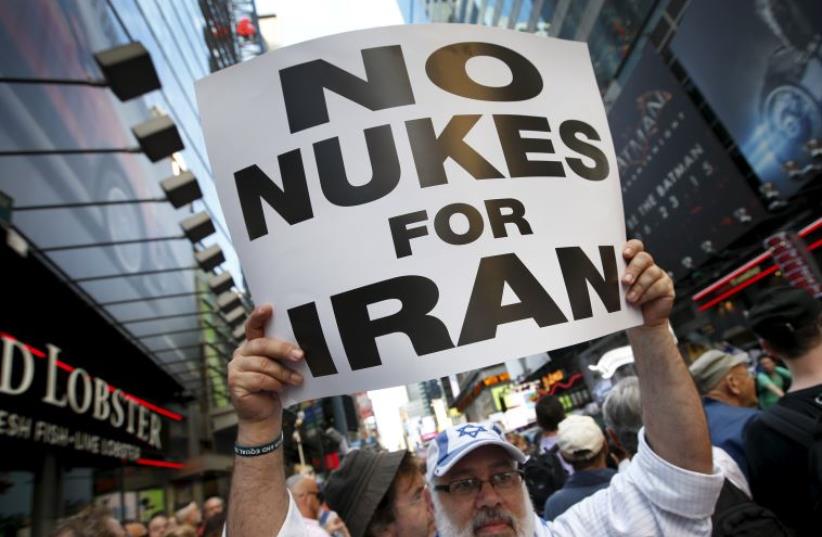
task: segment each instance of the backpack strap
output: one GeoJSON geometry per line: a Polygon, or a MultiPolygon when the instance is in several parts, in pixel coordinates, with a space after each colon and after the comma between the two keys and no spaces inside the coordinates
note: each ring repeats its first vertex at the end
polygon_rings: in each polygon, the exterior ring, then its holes
{"type": "Polygon", "coordinates": [[[765,425],[809,449],[814,441],[814,435],[817,424],[816,420],[802,413],[779,404],[776,404],[760,414],[760,418],[765,425]]]}

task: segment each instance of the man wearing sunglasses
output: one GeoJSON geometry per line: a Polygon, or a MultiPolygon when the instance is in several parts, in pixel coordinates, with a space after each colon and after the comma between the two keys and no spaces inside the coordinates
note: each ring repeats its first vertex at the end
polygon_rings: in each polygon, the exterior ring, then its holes
{"type": "MultiPolygon", "coordinates": [[[[674,297],[673,283],[667,273],[657,266],[640,241],[630,240],[622,250],[628,265],[622,277],[627,302],[642,308],[643,324],[628,331],[643,398],[643,429],[639,434],[639,448],[627,470],[614,477],[609,487],[575,505],[550,524],[536,517],[517,466],[526,457],[498,434],[478,424],[464,424],[445,431],[430,448],[427,471],[440,537],[538,537],[618,535],[711,535],[710,517],[724,480],[713,464],[706,421],[694,383],[667,327],[674,297]]],[[[283,417],[279,394],[286,385],[298,385],[302,379],[289,367],[303,358],[303,352],[294,344],[264,337],[264,326],[273,313],[270,307],[259,307],[246,323],[247,341],[238,349],[229,365],[229,387],[238,418],[238,441],[228,521],[230,537],[305,536],[300,516],[285,488],[282,450],[278,448],[283,417]],[[263,445],[262,456],[245,457],[243,446],[263,445]]]]}

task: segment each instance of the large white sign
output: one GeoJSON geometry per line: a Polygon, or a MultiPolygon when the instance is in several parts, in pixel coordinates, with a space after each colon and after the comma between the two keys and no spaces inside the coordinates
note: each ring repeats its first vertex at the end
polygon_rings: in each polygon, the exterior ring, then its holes
{"type": "Polygon", "coordinates": [[[298,342],[306,350],[305,385],[287,394],[287,402],[421,381],[583,341],[638,324],[640,316],[624,303],[618,276],[624,267],[620,249],[625,239],[620,187],[610,133],[585,44],[493,28],[450,24],[389,27],[343,34],[284,48],[209,76],[196,85],[207,146],[223,210],[256,303],[274,303],[277,312],[270,334],[298,342]]]}

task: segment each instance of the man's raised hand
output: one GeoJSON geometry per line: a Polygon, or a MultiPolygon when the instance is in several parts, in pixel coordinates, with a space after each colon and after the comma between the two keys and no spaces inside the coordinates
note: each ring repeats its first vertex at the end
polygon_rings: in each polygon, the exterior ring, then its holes
{"type": "Polygon", "coordinates": [[[673,282],[666,272],[655,263],[651,255],[646,252],[641,241],[633,239],[626,242],[623,248],[623,255],[628,265],[622,279],[623,284],[627,287],[626,292],[626,298],[629,303],[641,306],[645,327],[651,327],[667,323],[672,308],[675,295],[673,282]]]}
{"type": "Polygon", "coordinates": [[[252,424],[280,423],[282,412],[280,393],[288,386],[296,386],[302,383],[302,376],[291,368],[304,358],[303,351],[295,344],[273,338],[264,338],[264,326],[273,316],[273,307],[266,305],[255,309],[246,322],[246,341],[236,349],[228,367],[228,383],[232,403],[237,413],[240,424],[252,424]]]}

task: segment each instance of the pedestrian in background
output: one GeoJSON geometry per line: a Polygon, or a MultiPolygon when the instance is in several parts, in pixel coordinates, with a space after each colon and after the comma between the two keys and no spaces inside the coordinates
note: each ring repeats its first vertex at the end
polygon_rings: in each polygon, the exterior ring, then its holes
{"type": "Polygon", "coordinates": [[[112,515],[109,509],[101,506],[89,505],[78,513],[62,522],[52,537],[126,537],[125,531],[122,525],[112,515]]]}
{"type": "Polygon", "coordinates": [[[767,354],[762,354],[759,359],[759,371],[757,375],[757,382],[759,402],[760,408],[764,410],[769,408],[773,405],[782,397],[789,387],[793,377],[787,368],[777,365],[776,360],[771,356],[767,354]]]}
{"type": "Polygon", "coordinates": [[[574,472],[566,481],[563,487],[547,498],[543,512],[543,518],[549,521],[553,520],[572,506],[601,489],[607,488],[616,471],[607,467],[608,447],[605,436],[592,417],[573,415],[560,422],[558,429],[557,442],[562,457],[573,466],[574,472]]]}
{"type": "Polygon", "coordinates": [[[771,509],[801,536],[819,536],[822,525],[822,396],[822,307],[819,301],[804,290],[786,287],[765,290],[749,313],[748,319],[751,329],[759,338],[765,352],[784,361],[792,373],[793,381],[786,395],[764,412],[749,427],[745,447],[751,467],[751,488],[756,501],[771,509]]]}
{"type": "Polygon", "coordinates": [[[169,522],[169,518],[164,512],[156,512],[150,519],[148,523],[148,537],[163,537],[168,530],[169,522]]]}
{"type": "Polygon", "coordinates": [[[286,486],[290,492],[303,519],[306,527],[308,537],[328,537],[329,533],[320,526],[319,517],[321,505],[319,488],[315,479],[311,477],[307,477],[301,474],[294,474],[286,480],[286,486]]]}
{"type": "Polygon", "coordinates": [[[722,449],[732,457],[747,478],[749,474],[749,467],[744,446],[744,436],[749,425],[758,415],[756,408],[757,398],[754,380],[748,370],[748,357],[744,354],[731,355],[719,350],[709,350],[696,359],[689,368],[698,390],[701,396],[708,423],[712,444],[722,449]]]}
{"type": "MultiPolygon", "coordinates": [[[[557,396],[553,395],[544,395],[538,402],[535,409],[537,421],[542,433],[535,440],[538,454],[558,451],[555,447],[557,443],[558,426],[566,417],[565,411],[557,396]]],[[[559,459],[565,471],[569,475],[573,473],[573,467],[566,461],[559,459]]]]}

